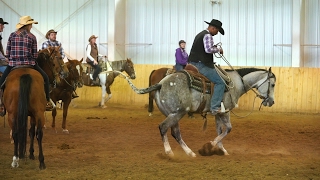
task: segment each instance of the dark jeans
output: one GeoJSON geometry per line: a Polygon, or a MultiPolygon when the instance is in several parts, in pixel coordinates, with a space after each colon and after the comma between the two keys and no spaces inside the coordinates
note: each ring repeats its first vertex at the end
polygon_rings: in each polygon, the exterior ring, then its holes
{"type": "MultiPolygon", "coordinates": [[[[49,101],[50,99],[50,86],[49,79],[47,75],[38,65],[39,64],[37,64],[33,66],[35,70],[36,70],[43,76],[44,80],[44,87],[46,96],[46,100],[49,101]]],[[[11,66],[7,66],[7,67],[0,79],[0,85],[2,85],[8,75],[13,67],[11,66]]]]}
{"type": "Polygon", "coordinates": [[[91,61],[86,63],[90,64],[94,69],[93,78],[94,82],[95,81],[99,74],[102,70],[100,66],[98,65],[100,64],[94,65],[93,63],[95,62],[91,61]]]}

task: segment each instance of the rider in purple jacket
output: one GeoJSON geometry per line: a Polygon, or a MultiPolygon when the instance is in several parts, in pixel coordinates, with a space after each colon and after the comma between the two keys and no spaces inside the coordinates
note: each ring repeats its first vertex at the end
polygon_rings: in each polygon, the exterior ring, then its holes
{"type": "Polygon", "coordinates": [[[180,71],[184,69],[187,64],[188,59],[188,55],[185,50],[185,48],[186,42],[184,40],[180,40],[179,43],[179,48],[176,49],[175,58],[176,56],[176,63],[175,67],[176,71],[180,71]]]}

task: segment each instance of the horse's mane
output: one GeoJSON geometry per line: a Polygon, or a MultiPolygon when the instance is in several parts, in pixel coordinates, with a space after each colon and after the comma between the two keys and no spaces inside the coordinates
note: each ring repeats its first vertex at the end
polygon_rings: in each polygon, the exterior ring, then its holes
{"type": "MultiPolygon", "coordinates": [[[[243,68],[239,69],[236,69],[236,70],[241,77],[243,77],[248,74],[256,71],[263,71],[268,72],[268,71],[264,69],[254,68],[243,68]]],[[[228,69],[225,70],[228,72],[230,72],[234,70],[228,69]]]]}
{"type": "Polygon", "coordinates": [[[118,60],[116,61],[111,61],[111,65],[113,70],[115,70],[120,71],[125,63],[128,61],[126,60],[118,60]]]}

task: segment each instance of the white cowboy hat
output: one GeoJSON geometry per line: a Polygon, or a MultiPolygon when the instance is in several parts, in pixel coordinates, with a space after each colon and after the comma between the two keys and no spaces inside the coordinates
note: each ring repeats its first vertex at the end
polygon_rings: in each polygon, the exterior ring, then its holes
{"type": "Polygon", "coordinates": [[[22,27],[26,25],[33,24],[38,24],[38,22],[34,21],[35,20],[30,18],[32,17],[28,16],[22,16],[21,18],[20,16],[20,20],[19,22],[16,26],[16,29],[20,29],[22,27]]]}

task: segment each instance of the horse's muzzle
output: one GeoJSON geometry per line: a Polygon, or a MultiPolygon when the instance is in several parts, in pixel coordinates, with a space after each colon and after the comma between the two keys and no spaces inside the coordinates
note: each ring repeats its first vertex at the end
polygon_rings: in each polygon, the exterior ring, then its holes
{"type": "Polygon", "coordinates": [[[136,78],[135,74],[134,74],[130,76],[131,79],[135,79],[136,78]]]}
{"type": "Polygon", "coordinates": [[[264,99],[262,104],[265,106],[271,107],[274,103],[274,102],[273,98],[268,98],[264,99]]]}

